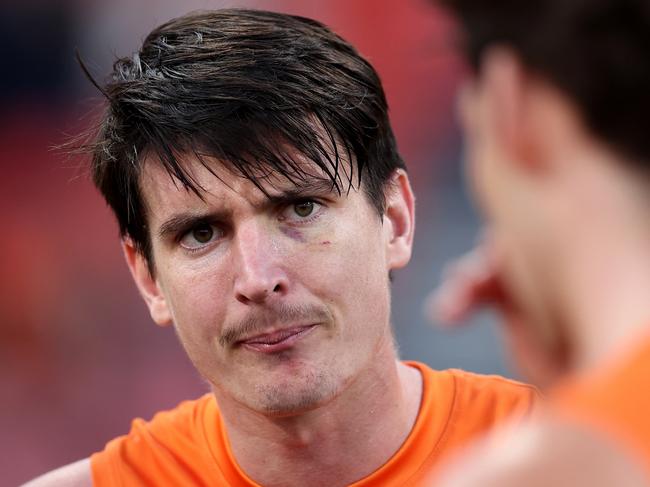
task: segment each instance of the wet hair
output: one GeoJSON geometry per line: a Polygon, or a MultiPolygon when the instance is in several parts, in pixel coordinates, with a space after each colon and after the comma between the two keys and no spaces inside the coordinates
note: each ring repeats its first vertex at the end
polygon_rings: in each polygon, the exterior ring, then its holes
{"type": "Polygon", "coordinates": [[[650,137],[647,120],[650,114],[650,2],[645,0],[439,0],[459,19],[464,31],[464,49],[471,64],[480,73],[481,58],[487,47],[501,45],[512,48],[528,68],[550,81],[575,103],[586,125],[593,134],[642,168],[650,170],[650,137]]]}
{"type": "Polygon", "coordinates": [[[107,108],[91,142],[84,147],[91,152],[93,180],[116,215],[122,237],[129,237],[154,271],[145,204],[140,185],[144,161],[155,160],[186,189],[201,196],[202,189],[181,161],[184,156],[194,156],[209,170],[217,159],[237,174],[248,179],[264,192],[262,185],[269,175],[279,176],[297,184],[314,176],[300,158],[313,161],[340,194],[355,186],[362,189],[379,214],[383,214],[385,185],[396,168],[404,168],[389,121],[387,104],[380,80],[375,70],[352,46],[321,23],[307,18],[257,10],[225,9],[189,14],[170,21],[151,31],[135,55],[115,60],[111,79],[103,86],[96,84],[107,100],[107,108]]]}

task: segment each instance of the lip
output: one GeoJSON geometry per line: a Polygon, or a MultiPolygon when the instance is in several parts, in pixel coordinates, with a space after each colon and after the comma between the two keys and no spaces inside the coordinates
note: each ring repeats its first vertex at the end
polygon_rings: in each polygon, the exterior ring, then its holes
{"type": "Polygon", "coordinates": [[[253,351],[271,354],[283,351],[292,347],[299,341],[308,335],[317,325],[315,324],[296,326],[259,335],[240,341],[239,344],[248,349],[253,351]]]}

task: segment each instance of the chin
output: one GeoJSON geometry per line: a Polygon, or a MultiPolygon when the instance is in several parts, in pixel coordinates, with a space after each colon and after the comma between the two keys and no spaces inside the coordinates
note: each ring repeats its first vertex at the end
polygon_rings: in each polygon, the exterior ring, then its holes
{"type": "Polygon", "coordinates": [[[251,406],[265,415],[283,417],[296,415],[317,409],[335,398],[342,388],[323,371],[310,373],[301,377],[293,377],[284,382],[269,384],[260,384],[255,392],[256,404],[251,406]]]}

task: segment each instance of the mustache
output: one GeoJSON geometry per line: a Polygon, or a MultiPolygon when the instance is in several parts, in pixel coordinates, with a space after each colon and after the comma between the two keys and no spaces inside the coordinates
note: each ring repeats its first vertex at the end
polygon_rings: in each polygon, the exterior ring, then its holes
{"type": "Polygon", "coordinates": [[[269,308],[259,312],[253,313],[238,322],[225,327],[218,340],[219,344],[224,347],[230,347],[243,340],[249,337],[265,333],[272,325],[283,323],[293,323],[298,322],[302,324],[329,323],[333,318],[329,309],[323,306],[307,305],[300,305],[296,306],[283,304],[273,308],[269,308]]]}

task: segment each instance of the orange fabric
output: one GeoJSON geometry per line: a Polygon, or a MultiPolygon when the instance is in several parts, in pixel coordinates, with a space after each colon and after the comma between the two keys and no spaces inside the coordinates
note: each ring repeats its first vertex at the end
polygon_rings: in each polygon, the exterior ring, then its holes
{"type": "MultiPolygon", "coordinates": [[[[197,400],[184,402],[173,410],[156,414],[151,422],[135,419],[130,433],[109,442],[104,450],[91,456],[93,480],[96,487],[115,486],[216,486],[248,487],[258,486],[241,471],[231,453],[225,431],[215,399],[211,394],[197,400]]],[[[418,417],[412,431],[403,445],[389,461],[372,474],[352,485],[356,487],[417,485],[439,462],[442,456],[499,422],[517,415],[524,416],[530,411],[537,397],[535,388],[496,376],[484,376],[456,370],[435,371],[422,364],[411,362],[410,366],[417,368],[423,375],[423,397],[418,417]]]]}
{"type": "Polygon", "coordinates": [[[645,337],[598,369],[582,376],[570,378],[557,387],[550,396],[552,411],[559,416],[600,431],[626,449],[644,465],[650,479],[650,337],[645,337]]]}

